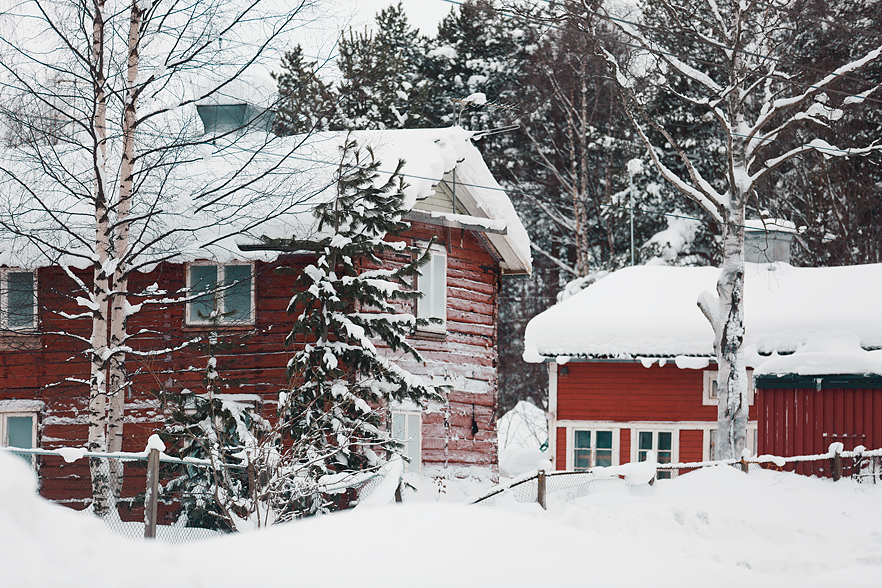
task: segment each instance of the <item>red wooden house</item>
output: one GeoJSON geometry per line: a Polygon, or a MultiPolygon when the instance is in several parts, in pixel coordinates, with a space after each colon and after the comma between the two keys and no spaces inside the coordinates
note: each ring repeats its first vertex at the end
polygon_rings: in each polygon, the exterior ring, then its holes
{"type": "MultiPolygon", "coordinates": [[[[351,134],[363,146],[370,145],[389,171],[399,158],[407,160],[404,169],[412,228],[403,238],[423,244],[435,237],[431,261],[415,286],[427,295],[412,311],[417,315],[442,318],[442,324],[412,334],[412,344],[423,355],[424,363],[402,362],[409,371],[450,387],[443,401],[422,411],[413,406],[393,406],[393,433],[407,441],[407,451],[423,476],[496,478],[498,470],[495,419],[497,396],[497,312],[500,275],[530,272],[529,240],[508,198],[491,175],[466,130],[452,128],[351,134]]],[[[299,182],[279,181],[274,194],[264,193],[260,211],[241,216],[242,232],[192,251],[181,245],[179,254],[134,274],[128,283],[133,305],[140,300],[161,301],[145,305],[128,319],[133,351],[170,350],[158,355],[131,353],[126,361],[131,383],[125,397],[124,451],[140,451],[168,414],[168,392],[202,389],[207,357],[206,344],[215,345],[219,373],[229,384],[229,399],[257,405],[267,416],[273,414],[279,391],[287,386],[285,368],[292,351],[284,344],[292,319],[286,311],[293,292],[294,276],[277,268],[302,268],[316,257],[311,251],[272,252],[261,248],[263,236],[305,239],[313,229],[310,209],[324,197],[345,135],[329,133],[317,135],[298,149],[299,182]],[[215,296],[175,303],[176,294],[200,290],[200,285],[235,284],[215,296]],[[274,214],[271,197],[302,200],[297,213],[274,214]],[[204,317],[216,310],[221,312],[217,327],[204,317]],[[218,341],[205,340],[216,327],[219,333],[218,341]]],[[[81,447],[86,443],[89,364],[82,352],[92,326],[71,294],[76,288],[70,273],[21,247],[21,235],[0,234],[0,251],[6,264],[0,270],[0,438],[4,444],[38,448],[81,447]]],[[[86,464],[65,466],[60,460],[43,459],[43,476],[77,476],[83,489],[70,495],[88,496],[88,470],[86,464]]],[[[226,155],[216,154],[194,163],[177,177],[203,184],[212,181],[213,168],[223,168],[226,155]]],[[[92,267],[73,268],[71,274],[89,283],[92,267]]],[[[278,139],[282,152],[301,139],[278,139]]],[[[188,216],[179,214],[174,222],[188,223],[188,216]]],[[[142,480],[131,482],[142,492],[142,480]]]]}
{"type": "MultiPolygon", "coordinates": [[[[527,326],[525,360],[547,363],[549,376],[549,424],[551,451],[557,469],[576,469],[641,460],[647,450],[654,450],[661,461],[691,462],[711,459],[716,433],[717,405],[712,329],[695,302],[702,291],[714,292],[718,269],[707,267],[638,266],[616,271],[534,318],[527,326]]],[[[748,447],[755,452],[787,456],[827,452],[830,441],[844,441],[846,450],[858,445],[882,447],[882,379],[872,375],[882,373],[882,265],[822,268],[796,268],[785,262],[747,263],[745,294],[745,344],[748,373],[763,374],[749,385],[748,447]]]]}

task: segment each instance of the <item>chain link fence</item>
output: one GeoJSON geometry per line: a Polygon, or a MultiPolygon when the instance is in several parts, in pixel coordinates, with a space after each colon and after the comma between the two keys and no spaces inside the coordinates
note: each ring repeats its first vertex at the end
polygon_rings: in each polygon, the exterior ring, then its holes
{"type": "MultiPolygon", "coordinates": [[[[121,481],[110,495],[115,496],[115,505],[99,518],[116,534],[134,539],[145,538],[145,517],[148,480],[148,454],[116,454],[112,457],[87,453],[80,449],[51,450],[3,448],[30,463],[38,475],[38,491],[43,498],[80,512],[84,516],[95,516],[96,504],[93,498],[92,469],[115,473],[111,478],[121,481]]],[[[161,541],[174,544],[186,543],[225,534],[231,530],[211,514],[218,511],[212,483],[214,473],[210,463],[199,460],[182,460],[162,455],[158,472],[155,537],[161,541]]],[[[383,481],[382,474],[354,477],[350,485],[338,484],[334,490],[323,495],[325,503],[335,510],[350,508],[368,497],[383,481]]],[[[228,466],[231,474],[243,478],[247,475],[245,466],[228,466]]]]}

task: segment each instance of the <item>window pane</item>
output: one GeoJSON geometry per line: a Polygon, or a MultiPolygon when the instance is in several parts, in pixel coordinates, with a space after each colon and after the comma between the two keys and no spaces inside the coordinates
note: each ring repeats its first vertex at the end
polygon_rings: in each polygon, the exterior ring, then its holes
{"type": "Polygon", "coordinates": [[[574,452],[574,469],[587,469],[592,467],[591,460],[591,451],[588,449],[576,449],[574,452]]]}
{"type": "MultiPolygon", "coordinates": [[[[607,467],[612,465],[612,451],[608,450],[598,449],[596,452],[596,465],[599,466],[607,467]]],[[[598,438],[599,440],[599,433],[598,438]]]]}
{"type": "Polygon", "coordinates": [[[446,256],[442,255],[433,255],[433,264],[432,269],[433,273],[432,280],[432,317],[446,320],[446,256]]]}
{"type": "Polygon", "coordinates": [[[429,318],[431,306],[431,272],[433,261],[431,255],[429,261],[419,269],[419,273],[417,277],[417,291],[423,295],[418,299],[417,308],[417,315],[421,318],[429,318]]]}
{"type": "Polygon", "coordinates": [[[406,421],[404,413],[393,413],[392,418],[392,435],[394,439],[402,442],[406,440],[406,421]]]}
{"type": "Polygon", "coordinates": [[[224,267],[224,285],[229,286],[224,292],[224,314],[222,320],[226,322],[251,322],[251,265],[229,265],[224,267]]]}
{"type": "Polygon", "coordinates": [[[7,419],[7,429],[8,445],[12,447],[27,448],[33,448],[33,433],[34,417],[30,416],[9,416],[7,419]]]}
{"type": "Polygon", "coordinates": [[[8,280],[8,309],[9,313],[8,324],[10,328],[34,327],[35,322],[34,318],[34,280],[32,272],[9,272],[7,276],[8,280]]]}
{"type": "Polygon", "coordinates": [[[652,432],[640,432],[638,435],[638,449],[643,450],[649,450],[653,449],[653,438],[652,432]]]}
{"type": "Polygon", "coordinates": [[[638,462],[641,462],[646,461],[647,455],[647,451],[649,450],[639,450],[638,453],[638,462]]]}
{"type": "Polygon", "coordinates": [[[575,431],[575,448],[584,448],[591,449],[591,431],[575,431]]]}
{"type": "Polygon", "coordinates": [[[215,309],[215,292],[217,284],[217,267],[212,265],[198,265],[194,266],[190,266],[190,287],[192,292],[206,292],[208,293],[197,298],[190,303],[190,320],[194,322],[205,322],[211,320],[211,315],[215,309]]]}
{"type": "Polygon", "coordinates": [[[666,451],[670,451],[672,448],[672,432],[658,432],[658,452],[666,451]]]}
{"type": "Polygon", "coordinates": [[[597,449],[612,449],[613,443],[612,431],[596,431],[596,445],[597,449]]]}
{"type": "Polygon", "coordinates": [[[412,462],[408,465],[408,471],[419,471],[420,461],[420,415],[416,414],[407,414],[407,434],[408,438],[406,448],[406,453],[412,462]]]}

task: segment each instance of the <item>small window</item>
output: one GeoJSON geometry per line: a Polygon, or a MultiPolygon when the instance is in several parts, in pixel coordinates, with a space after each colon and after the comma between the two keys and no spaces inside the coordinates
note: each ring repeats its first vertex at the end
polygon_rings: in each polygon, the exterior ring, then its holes
{"type": "Polygon", "coordinates": [[[187,304],[187,324],[194,325],[247,325],[255,323],[254,282],[252,264],[222,264],[196,263],[188,266],[187,281],[191,294],[201,294],[187,304]]]}
{"type": "Polygon", "coordinates": [[[432,323],[419,329],[425,331],[442,333],[446,331],[446,254],[441,248],[433,248],[430,252],[430,257],[428,262],[420,268],[417,278],[417,289],[422,295],[417,304],[417,314],[418,318],[441,319],[441,323],[432,323]]]}
{"type": "MultiPolygon", "coordinates": [[[[714,454],[718,430],[715,428],[705,430],[705,445],[704,460],[709,461],[715,460],[714,454]]],[[[758,429],[756,423],[749,423],[747,427],[746,436],[746,444],[752,455],[756,455],[758,429]]],[[[740,456],[735,456],[739,458],[740,456]]]]}
{"type": "MultiPolygon", "coordinates": [[[[648,451],[655,451],[657,463],[662,464],[666,464],[673,463],[673,454],[674,432],[670,431],[638,431],[637,436],[638,441],[637,448],[637,462],[646,461],[648,451]]],[[[663,479],[667,479],[672,477],[672,470],[664,470],[658,472],[658,478],[663,479]]]]}
{"type": "Polygon", "coordinates": [[[404,445],[404,454],[409,461],[405,462],[404,471],[419,473],[421,465],[421,413],[416,411],[392,411],[392,437],[404,445]]]}
{"type": "MultiPolygon", "coordinates": [[[[36,448],[37,430],[37,411],[42,403],[32,401],[16,400],[0,401],[0,447],[14,447],[26,449],[32,449],[36,448]]],[[[33,456],[23,456],[29,463],[34,464],[33,456]]]]}
{"type": "MultiPolygon", "coordinates": [[[[718,371],[708,370],[703,372],[703,405],[717,406],[718,402],[718,371]]],[[[747,371],[748,386],[747,397],[748,406],[754,405],[754,391],[753,370],[749,369],[747,371]]]]}
{"type": "Polygon", "coordinates": [[[607,467],[613,465],[613,430],[575,430],[574,435],[574,470],[585,470],[597,466],[607,467]]]}
{"type": "Polygon", "coordinates": [[[0,328],[8,330],[21,330],[26,331],[35,329],[37,316],[35,277],[34,272],[15,269],[1,269],[0,274],[0,313],[0,328]]]}

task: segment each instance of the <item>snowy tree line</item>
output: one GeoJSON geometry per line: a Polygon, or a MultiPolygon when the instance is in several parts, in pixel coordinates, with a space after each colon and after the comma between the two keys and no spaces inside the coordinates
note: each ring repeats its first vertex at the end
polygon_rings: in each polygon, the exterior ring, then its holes
{"type": "MultiPolygon", "coordinates": [[[[531,234],[535,264],[532,279],[506,278],[501,298],[500,329],[520,334],[529,318],[553,303],[562,286],[579,277],[589,284],[594,273],[630,264],[632,211],[636,263],[722,264],[723,219],[680,191],[651,160],[643,134],[672,173],[688,179],[695,172],[715,190],[724,193],[729,179],[724,161],[729,138],[705,103],[681,99],[694,93],[703,75],[715,79],[728,70],[776,65],[772,70],[748,73],[745,92],[767,87],[774,94],[801,89],[879,46],[880,1],[830,3],[811,0],[748,4],[746,22],[759,30],[741,49],[750,57],[734,63],[709,32],[719,21],[710,1],[646,2],[627,10],[597,1],[563,0],[548,3],[470,0],[452,9],[433,37],[420,36],[409,24],[401,7],[394,4],[377,15],[374,29],[343,32],[338,63],[339,82],[321,82],[325,69],[306,59],[295,47],[277,74],[282,104],[278,133],[330,128],[404,128],[456,124],[481,132],[517,123],[518,130],[485,136],[479,143],[486,161],[512,197],[531,234]],[[476,109],[456,101],[480,91],[492,104],[476,109]],[[689,77],[658,56],[667,54],[697,75],[689,77]],[[298,99],[308,86],[320,101],[298,99]],[[626,96],[609,66],[619,67],[626,96]],[[648,121],[638,133],[632,118],[648,121]]],[[[839,153],[805,149],[756,183],[743,207],[746,218],[786,218],[800,227],[793,256],[796,265],[832,265],[880,261],[882,226],[879,207],[880,157],[877,151],[838,158],[839,153]]],[[[788,153],[812,136],[842,148],[868,146],[879,137],[878,96],[872,93],[882,74],[878,60],[871,60],[858,71],[837,76],[820,92],[810,92],[814,110],[774,135],[773,151],[788,153]],[[820,118],[815,112],[823,106],[836,115],[820,118]],[[869,90],[865,101],[847,98],[869,90]]],[[[523,365],[517,340],[500,341],[500,410],[507,410],[522,398],[544,401],[542,367],[523,365]]],[[[762,97],[745,98],[750,115],[762,109],[762,97]]],[[[729,2],[716,10],[728,17],[729,2]]]]}

